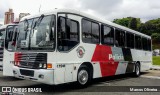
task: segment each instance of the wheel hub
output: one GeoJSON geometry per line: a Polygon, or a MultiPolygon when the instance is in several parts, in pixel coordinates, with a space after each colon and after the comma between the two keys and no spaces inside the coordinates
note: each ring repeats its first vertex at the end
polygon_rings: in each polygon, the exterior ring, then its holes
{"type": "Polygon", "coordinates": [[[84,85],[85,84],[87,83],[88,79],[88,72],[85,70],[81,70],[78,75],[78,79],[79,83],[84,85]]]}

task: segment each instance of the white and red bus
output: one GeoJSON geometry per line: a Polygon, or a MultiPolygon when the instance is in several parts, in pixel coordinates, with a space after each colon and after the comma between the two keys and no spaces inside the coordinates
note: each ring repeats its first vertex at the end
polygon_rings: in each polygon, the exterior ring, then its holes
{"type": "Polygon", "coordinates": [[[19,26],[19,34],[17,44],[17,49],[15,54],[13,72],[15,77],[25,79],[27,79],[47,84],[54,85],[71,82],[77,81],[78,85],[84,86],[88,84],[92,79],[97,78],[110,76],[129,73],[133,73],[138,77],[142,71],[149,70],[151,66],[152,62],[151,41],[151,37],[141,33],[119,25],[113,23],[108,21],[97,18],[79,11],[68,9],[56,9],[51,12],[41,13],[36,15],[32,15],[25,17],[20,21],[19,26]]]}
{"type": "MultiPolygon", "coordinates": [[[[7,59],[11,60],[10,57],[10,55],[6,55],[8,52],[9,51],[14,51],[15,49],[15,40],[13,44],[12,42],[13,42],[14,35],[16,35],[15,33],[15,29],[17,29],[17,24],[7,24],[0,27],[0,68],[3,69],[6,74],[8,74],[8,67],[9,65],[10,67],[11,68],[12,68],[11,64],[8,63],[4,64],[3,63],[5,62],[4,57],[5,56],[7,57],[7,59]],[[6,67],[5,69],[3,68],[6,67]]],[[[10,71],[12,74],[13,77],[13,70],[10,71]]],[[[15,57],[13,56],[12,56],[13,59],[15,57]]],[[[14,53],[12,54],[14,55],[14,53]]]]}

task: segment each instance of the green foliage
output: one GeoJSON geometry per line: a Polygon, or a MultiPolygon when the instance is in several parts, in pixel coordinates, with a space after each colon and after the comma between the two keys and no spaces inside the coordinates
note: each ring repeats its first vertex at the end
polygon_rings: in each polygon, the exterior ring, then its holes
{"type": "Polygon", "coordinates": [[[137,30],[137,19],[136,18],[132,18],[129,24],[129,28],[134,29],[132,30],[137,30]]]}
{"type": "Polygon", "coordinates": [[[114,19],[114,21],[113,22],[123,26],[128,27],[129,23],[130,23],[130,19],[128,18],[124,18],[120,19],[114,19]]]}
{"type": "Polygon", "coordinates": [[[156,19],[150,20],[144,23],[141,23],[141,22],[140,18],[128,17],[120,19],[114,19],[114,20],[113,22],[126,27],[130,28],[134,30],[136,30],[147,35],[152,36],[152,40],[157,44],[160,44],[160,18],[156,19]]]}
{"type": "Polygon", "coordinates": [[[128,17],[120,19],[114,19],[114,21],[113,22],[120,25],[127,27],[128,27],[134,30],[138,30],[141,24],[140,18],[128,17]]]}
{"type": "Polygon", "coordinates": [[[160,18],[156,19],[155,19],[147,21],[149,23],[156,24],[160,24],[160,18]]]}
{"type": "Polygon", "coordinates": [[[154,39],[156,41],[160,42],[160,33],[152,33],[152,36],[151,34],[152,39],[154,39]]]}
{"type": "Polygon", "coordinates": [[[153,65],[160,65],[160,56],[153,56],[153,65]]]}

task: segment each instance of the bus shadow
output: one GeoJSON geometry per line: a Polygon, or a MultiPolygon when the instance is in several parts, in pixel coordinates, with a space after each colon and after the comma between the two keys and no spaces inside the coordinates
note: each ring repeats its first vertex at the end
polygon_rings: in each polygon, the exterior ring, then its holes
{"type": "MultiPolygon", "coordinates": [[[[100,84],[103,82],[107,82],[105,83],[112,81],[119,81],[131,78],[137,78],[132,76],[134,75],[132,74],[125,74],[123,75],[119,75],[107,77],[94,79],[91,84],[92,85],[90,85],[86,88],[82,88],[78,87],[75,83],[70,83],[57,85],[53,85],[39,84],[32,85],[28,86],[23,86],[26,88],[41,88],[42,90],[42,92],[53,93],[51,94],[55,93],[55,94],[67,92],[82,92],[87,91],[85,92],[90,91],[92,91],[92,87],[95,85],[100,84]]],[[[143,74],[142,72],[142,75],[147,73],[148,72],[144,72],[143,74]]]]}
{"type": "Polygon", "coordinates": [[[24,79],[21,79],[9,76],[2,76],[1,78],[0,76],[0,80],[3,81],[7,82],[10,81],[20,81],[24,79]]]}

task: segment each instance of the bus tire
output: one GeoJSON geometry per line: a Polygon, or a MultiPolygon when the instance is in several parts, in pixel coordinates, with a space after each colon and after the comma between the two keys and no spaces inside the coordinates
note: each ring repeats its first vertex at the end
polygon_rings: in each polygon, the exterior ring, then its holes
{"type": "Polygon", "coordinates": [[[77,82],[79,87],[83,87],[83,88],[88,86],[90,84],[91,78],[89,70],[86,66],[83,66],[79,68],[77,75],[77,82]]]}
{"type": "Polygon", "coordinates": [[[135,65],[135,70],[134,75],[135,77],[139,77],[140,75],[140,65],[141,64],[137,63],[135,65]]]}

